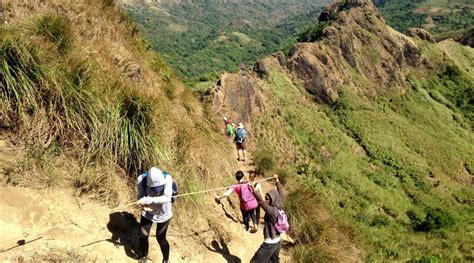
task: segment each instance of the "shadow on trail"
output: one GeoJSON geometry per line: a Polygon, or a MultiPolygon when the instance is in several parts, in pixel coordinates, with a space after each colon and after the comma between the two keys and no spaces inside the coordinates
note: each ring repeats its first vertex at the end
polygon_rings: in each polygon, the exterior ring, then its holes
{"type": "Polygon", "coordinates": [[[218,241],[214,240],[211,243],[212,248],[206,245],[205,245],[208,250],[213,252],[221,254],[228,263],[240,263],[242,262],[240,258],[231,254],[226,244],[226,243],[221,240],[220,245],[218,241]]]}
{"type": "Polygon", "coordinates": [[[236,219],[235,220],[234,216],[233,216],[227,212],[227,210],[225,208],[224,204],[221,203],[220,205],[222,208],[224,212],[226,217],[232,220],[233,222],[237,223],[240,221],[236,219]]]}
{"type": "Polygon", "coordinates": [[[126,212],[116,212],[109,214],[109,221],[107,225],[107,229],[112,233],[112,237],[106,240],[117,246],[123,246],[127,256],[133,259],[139,259],[138,250],[139,252],[139,223],[133,214],[126,212]]]}

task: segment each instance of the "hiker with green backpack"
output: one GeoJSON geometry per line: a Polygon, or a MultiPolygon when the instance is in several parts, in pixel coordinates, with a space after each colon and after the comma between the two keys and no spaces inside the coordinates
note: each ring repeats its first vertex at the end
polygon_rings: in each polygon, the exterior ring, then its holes
{"type": "Polygon", "coordinates": [[[226,136],[230,138],[230,137],[234,136],[235,132],[235,125],[230,117],[224,117],[225,130],[226,136]]]}
{"type": "Polygon", "coordinates": [[[283,199],[284,195],[282,186],[278,179],[278,175],[273,176],[277,189],[272,189],[265,194],[265,201],[257,191],[253,192],[256,199],[260,207],[265,211],[264,220],[265,225],[264,228],[264,241],[255,253],[250,262],[251,263],[279,262],[279,253],[281,245],[281,241],[280,234],[289,231],[289,225],[285,212],[283,210],[283,199]]]}
{"type": "Polygon", "coordinates": [[[250,230],[251,233],[257,233],[257,221],[255,215],[255,210],[258,206],[257,201],[254,196],[252,187],[244,180],[243,181],[244,173],[241,171],[237,171],[235,175],[237,183],[231,187],[221,196],[216,196],[215,200],[219,205],[221,199],[228,196],[235,191],[239,198],[240,204],[240,208],[242,215],[246,231],[248,231],[250,227],[249,224],[250,219],[252,220],[253,226],[250,230]]]}
{"type": "Polygon", "coordinates": [[[239,124],[236,131],[235,132],[234,142],[236,145],[237,153],[238,157],[237,160],[240,161],[244,161],[245,163],[246,144],[247,131],[245,129],[242,123],[239,123],[239,124]],[[240,153],[241,150],[243,154],[243,158],[241,158],[240,153]]]}

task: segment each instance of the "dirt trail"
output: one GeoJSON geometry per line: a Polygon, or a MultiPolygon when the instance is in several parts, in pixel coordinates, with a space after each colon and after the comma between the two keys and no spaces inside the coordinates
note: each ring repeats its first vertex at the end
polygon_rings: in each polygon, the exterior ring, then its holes
{"type": "MultiPolygon", "coordinates": [[[[74,197],[71,189],[59,189],[37,190],[26,188],[6,186],[0,188],[0,248],[0,262],[23,261],[31,262],[51,260],[56,261],[64,261],[135,262],[134,256],[137,246],[138,220],[137,209],[130,208],[114,211],[99,202],[83,198],[74,197]],[[25,240],[27,244],[16,247],[17,238],[29,233],[25,240]],[[47,228],[60,225],[51,229],[47,228]]],[[[171,262],[248,262],[263,241],[262,224],[257,233],[252,234],[244,230],[236,196],[231,197],[234,207],[223,201],[227,216],[222,207],[213,202],[214,192],[205,196],[209,201],[209,210],[197,217],[210,216],[219,223],[217,232],[225,233],[226,239],[222,239],[208,226],[192,231],[180,230],[180,220],[172,221],[167,236],[171,246],[171,262]]],[[[161,252],[155,239],[150,237],[150,256],[154,262],[161,262],[161,252]]],[[[254,169],[249,155],[247,163],[240,163],[240,169],[246,172],[254,169]]],[[[281,249],[282,262],[290,262],[285,250],[281,249]]],[[[261,185],[266,192],[272,186],[265,182],[261,185]]]]}

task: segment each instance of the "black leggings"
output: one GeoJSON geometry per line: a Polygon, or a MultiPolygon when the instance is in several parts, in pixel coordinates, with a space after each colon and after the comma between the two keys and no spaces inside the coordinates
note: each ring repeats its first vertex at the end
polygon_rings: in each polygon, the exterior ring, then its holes
{"type": "MultiPolygon", "coordinates": [[[[148,255],[149,244],[148,239],[153,222],[142,216],[140,220],[139,242],[141,253],[141,257],[149,256],[148,255]]],[[[168,226],[171,219],[167,221],[162,223],[157,223],[156,232],[156,238],[160,246],[163,256],[163,261],[169,261],[169,255],[170,247],[166,237],[168,226]]]]}
{"type": "Polygon", "coordinates": [[[255,209],[252,209],[247,211],[241,208],[241,212],[243,217],[243,222],[247,231],[249,228],[249,223],[250,219],[251,219],[253,223],[257,226],[258,223],[257,222],[255,213],[255,209]]]}

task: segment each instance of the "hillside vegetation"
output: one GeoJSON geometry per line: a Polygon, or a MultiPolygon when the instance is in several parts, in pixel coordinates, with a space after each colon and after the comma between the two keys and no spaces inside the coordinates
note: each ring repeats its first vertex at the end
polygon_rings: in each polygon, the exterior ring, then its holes
{"type": "Polygon", "coordinates": [[[160,2],[146,3],[139,1],[124,1],[124,8],[138,24],[152,47],[159,52],[163,57],[173,68],[177,74],[190,84],[211,79],[215,80],[219,73],[224,71],[235,72],[238,64],[243,63],[248,65],[260,57],[266,56],[280,49],[284,46],[292,43],[294,37],[299,30],[317,18],[317,11],[330,1],[253,1],[240,0],[236,1],[222,1],[217,4],[213,1],[197,1],[177,3],[164,1],[160,2]]]}
{"type": "MultiPolygon", "coordinates": [[[[142,37],[138,28],[112,1],[85,1],[47,0],[29,4],[13,2],[2,7],[4,23],[0,29],[0,183],[16,196],[2,196],[4,201],[41,199],[40,189],[50,190],[51,197],[35,206],[28,202],[26,222],[42,219],[45,227],[76,214],[68,210],[64,218],[49,218],[45,215],[58,215],[59,206],[51,208],[61,194],[78,197],[72,209],[79,209],[86,197],[113,206],[134,200],[134,183],[138,173],[154,164],[171,173],[183,193],[228,185],[233,181],[231,174],[238,169],[254,167],[237,165],[222,131],[220,114],[229,114],[237,121],[246,120],[255,167],[262,177],[278,173],[288,192],[285,201],[285,209],[290,221],[292,242],[284,242],[283,253],[290,250],[293,262],[361,262],[410,261],[415,262],[472,261],[474,248],[472,229],[474,214],[474,136],[473,132],[474,78],[474,49],[449,41],[434,43],[423,40],[424,32],[408,37],[388,27],[370,0],[341,1],[325,8],[316,26],[310,27],[298,36],[300,41],[290,48],[287,55],[279,52],[257,62],[252,73],[244,69],[237,74],[225,74],[199,100],[180,81],[162,59],[142,37]]],[[[238,207],[229,200],[225,215],[202,194],[176,201],[173,225],[175,231],[172,256],[178,261],[204,260],[239,261],[232,253],[239,248],[242,259],[251,257],[257,237],[239,229],[238,207]]],[[[85,260],[89,257],[70,244],[43,249],[40,242],[30,244],[34,254],[7,252],[10,260],[55,259],[59,261],[85,260]]],[[[254,35],[238,30],[215,36],[232,38],[241,43],[254,43],[254,35]]],[[[124,252],[115,250],[104,258],[133,258],[126,247],[124,252]]],[[[2,225],[28,232],[18,221],[2,221],[2,225]]],[[[102,207],[92,207],[100,216],[109,213],[102,207]]],[[[102,221],[90,222],[103,228],[102,221]]],[[[121,214],[133,219],[133,214],[121,214]]]]}
{"type": "MultiPolygon", "coordinates": [[[[228,150],[212,113],[207,113],[198,100],[185,88],[159,56],[147,46],[134,23],[111,1],[60,1],[56,0],[27,4],[12,2],[2,7],[7,23],[0,27],[0,133],[2,145],[12,149],[0,155],[0,179],[2,185],[41,189],[48,188],[74,189],[74,195],[89,197],[112,206],[133,200],[135,195],[134,185],[137,174],[154,164],[171,173],[183,192],[220,185],[237,168],[232,156],[227,157],[228,150]]],[[[193,217],[191,213],[203,205],[202,195],[185,199],[177,205],[177,222],[193,217]]],[[[184,229],[192,229],[194,224],[208,225],[207,217],[189,221],[184,229]]]]}
{"type": "Polygon", "coordinates": [[[260,79],[250,77],[266,99],[265,111],[254,118],[253,125],[258,142],[255,158],[258,170],[266,173],[277,172],[285,176],[292,188],[287,200],[287,207],[293,228],[292,233],[296,243],[293,249],[293,259],[297,262],[353,262],[361,259],[371,262],[395,261],[432,262],[471,261],[474,238],[471,233],[474,195],[472,186],[474,162],[474,141],[472,117],[474,101],[473,49],[448,40],[437,44],[416,38],[409,38],[389,28],[369,1],[346,1],[327,7],[320,17],[322,27],[307,32],[307,43],[299,43],[293,46],[285,63],[276,55],[261,62],[267,73],[260,79]]]}
{"type": "Polygon", "coordinates": [[[415,27],[423,28],[435,34],[444,33],[460,30],[465,30],[473,27],[474,19],[474,5],[472,1],[458,0],[433,0],[411,1],[374,0],[388,24],[400,32],[406,32],[408,28],[415,27]]]}

